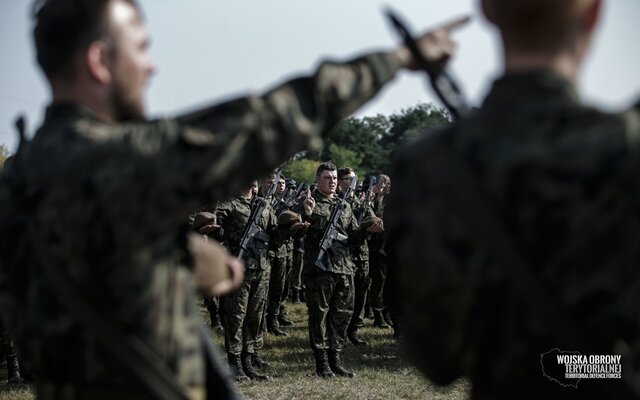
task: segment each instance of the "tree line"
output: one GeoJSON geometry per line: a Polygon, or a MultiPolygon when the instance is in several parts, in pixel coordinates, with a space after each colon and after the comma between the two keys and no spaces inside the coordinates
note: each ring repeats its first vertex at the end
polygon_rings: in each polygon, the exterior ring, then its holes
{"type": "Polygon", "coordinates": [[[310,183],[314,181],[316,169],[320,163],[330,161],[338,167],[347,166],[352,168],[361,179],[368,175],[375,175],[388,172],[393,153],[398,146],[428,130],[442,125],[451,123],[451,118],[445,109],[430,103],[423,103],[387,116],[379,114],[375,116],[357,117],[349,117],[340,122],[332,131],[325,140],[325,145],[321,152],[315,153],[309,153],[303,158],[288,163],[283,167],[283,172],[288,178],[292,178],[297,181],[310,183]]]}

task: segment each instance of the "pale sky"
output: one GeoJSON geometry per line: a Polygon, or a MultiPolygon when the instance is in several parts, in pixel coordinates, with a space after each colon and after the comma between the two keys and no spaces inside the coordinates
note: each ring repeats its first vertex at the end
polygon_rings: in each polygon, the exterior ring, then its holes
{"type": "MultiPolygon", "coordinates": [[[[141,0],[152,40],[151,52],[158,69],[146,97],[150,116],[166,116],[247,93],[261,93],[276,84],[300,74],[310,74],[322,59],[346,60],[368,50],[391,48],[398,41],[382,16],[383,6],[390,5],[402,14],[416,32],[461,15],[470,14],[474,21],[455,35],[460,47],[451,68],[473,104],[481,102],[493,78],[500,73],[497,36],[480,14],[476,0],[399,0],[395,1],[357,0],[141,0]]],[[[623,108],[640,98],[640,0],[607,0],[595,44],[580,78],[578,89],[585,101],[613,110],[623,108]]],[[[44,79],[35,65],[31,36],[32,22],[29,15],[31,0],[0,0],[0,142],[13,150],[17,143],[12,121],[20,113],[27,113],[31,132],[41,123],[44,107],[48,103],[49,95],[44,79]]],[[[435,100],[423,76],[415,73],[402,73],[384,92],[360,111],[358,115],[390,114],[419,103],[435,100]]]]}

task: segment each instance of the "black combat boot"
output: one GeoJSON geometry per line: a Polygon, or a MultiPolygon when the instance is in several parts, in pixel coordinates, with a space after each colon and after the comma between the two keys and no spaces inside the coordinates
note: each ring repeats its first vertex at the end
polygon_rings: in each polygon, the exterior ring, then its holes
{"type": "Polygon", "coordinates": [[[364,311],[364,318],[366,318],[372,320],[374,319],[374,316],[373,311],[368,302],[365,304],[364,311]]]}
{"type": "Polygon", "coordinates": [[[302,303],[306,303],[306,290],[305,288],[301,288],[299,292],[300,296],[300,299],[302,303]]]}
{"type": "Polygon", "coordinates": [[[288,336],[288,334],[279,327],[278,321],[276,317],[269,317],[268,320],[267,324],[267,328],[268,332],[276,336],[288,336]]]}
{"type": "Polygon", "coordinates": [[[286,318],[285,311],[285,309],[282,305],[279,310],[279,314],[277,318],[280,326],[292,326],[294,325],[293,321],[290,320],[286,318]]]}
{"type": "Polygon", "coordinates": [[[368,345],[368,342],[359,338],[358,335],[357,328],[355,329],[351,329],[347,331],[347,337],[348,339],[353,345],[358,346],[364,346],[368,345]]]}
{"type": "Polygon", "coordinates": [[[240,356],[232,353],[227,353],[228,363],[235,380],[238,382],[248,380],[249,378],[244,372],[240,358],[240,356]]]}
{"type": "Polygon", "coordinates": [[[252,365],[257,368],[261,369],[264,368],[269,367],[270,364],[262,359],[258,354],[256,350],[252,355],[252,365]]]}
{"type": "Polygon", "coordinates": [[[393,338],[397,340],[401,340],[402,338],[402,333],[400,321],[397,318],[394,322],[393,329],[393,338]]]}
{"type": "Polygon", "coordinates": [[[385,309],[382,313],[384,321],[391,327],[395,326],[394,325],[394,321],[389,311],[385,309]]]}
{"type": "Polygon", "coordinates": [[[292,304],[300,304],[302,303],[300,295],[300,290],[298,289],[292,289],[291,297],[290,297],[292,304]]]}
{"type": "Polygon", "coordinates": [[[382,312],[377,310],[373,310],[374,317],[374,321],[373,326],[382,329],[387,329],[391,326],[388,325],[383,317],[382,312]]]}
{"type": "Polygon", "coordinates": [[[335,378],[334,374],[330,368],[326,350],[322,349],[315,349],[314,354],[316,365],[316,374],[323,378],[335,378]]]}
{"type": "Polygon", "coordinates": [[[210,316],[210,325],[213,330],[219,332],[223,332],[223,327],[220,316],[217,309],[212,310],[212,309],[209,310],[210,316]]]}
{"type": "Polygon", "coordinates": [[[258,373],[254,368],[252,361],[253,361],[253,354],[245,351],[243,351],[242,356],[242,366],[247,377],[248,377],[252,380],[266,381],[272,379],[267,375],[258,373]]]}
{"type": "Polygon", "coordinates": [[[331,370],[337,375],[342,377],[355,378],[355,373],[351,371],[346,370],[341,364],[340,351],[336,350],[332,350],[328,350],[329,365],[331,370]]]}
{"type": "Polygon", "coordinates": [[[6,358],[7,372],[7,381],[9,385],[20,385],[24,383],[22,378],[20,374],[20,369],[19,362],[17,357],[14,353],[13,355],[8,355],[4,358],[6,358]]]}

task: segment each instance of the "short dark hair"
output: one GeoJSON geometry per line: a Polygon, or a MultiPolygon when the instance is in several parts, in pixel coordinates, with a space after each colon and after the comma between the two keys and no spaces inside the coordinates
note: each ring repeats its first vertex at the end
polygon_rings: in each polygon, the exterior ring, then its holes
{"type": "Polygon", "coordinates": [[[341,167],[337,172],[338,179],[342,179],[342,178],[351,174],[354,173],[353,169],[349,167],[341,167]]]}
{"type": "MultiPolygon", "coordinates": [[[[74,57],[96,40],[103,37],[107,34],[107,6],[112,0],[35,0],[33,4],[33,11],[35,22],[33,34],[38,63],[44,73],[49,80],[55,76],[68,77],[74,72],[72,67],[74,57]]],[[[139,10],[135,0],[121,0],[130,4],[139,10]]]]}
{"type": "Polygon", "coordinates": [[[336,166],[332,163],[328,162],[326,162],[319,165],[316,171],[316,176],[320,176],[323,171],[335,171],[337,170],[336,166]]]}

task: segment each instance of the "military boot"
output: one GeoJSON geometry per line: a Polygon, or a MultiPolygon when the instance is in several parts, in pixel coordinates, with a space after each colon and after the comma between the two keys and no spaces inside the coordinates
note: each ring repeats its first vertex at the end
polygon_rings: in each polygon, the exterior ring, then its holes
{"type": "Polygon", "coordinates": [[[256,350],[252,355],[252,365],[257,368],[261,369],[264,368],[269,367],[270,364],[262,359],[258,354],[256,350]]]}
{"type": "Polygon", "coordinates": [[[239,355],[230,353],[227,353],[228,363],[235,380],[238,382],[248,380],[249,378],[245,373],[243,369],[239,355]]]}
{"type": "Polygon", "coordinates": [[[269,317],[268,320],[267,324],[267,328],[268,332],[276,336],[288,336],[288,334],[280,328],[276,317],[269,317]]]}
{"type": "Polygon", "coordinates": [[[373,326],[382,329],[387,329],[391,326],[388,325],[383,317],[382,312],[377,310],[373,310],[374,317],[374,321],[373,326]]]}
{"type": "Polygon", "coordinates": [[[217,309],[214,311],[210,309],[209,311],[210,315],[210,325],[212,329],[218,332],[223,332],[223,327],[220,316],[217,309]]]}
{"type": "Polygon", "coordinates": [[[394,325],[394,321],[389,311],[385,309],[382,313],[383,318],[386,323],[391,327],[395,326],[394,325]]]}
{"type": "Polygon", "coordinates": [[[254,368],[253,363],[253,354],[245,351],[243,351],[242,356],[242,366],[247,377],[248,377],[252,380],[266,381],[272,379],[267,375],[258,373],[254,368]]]}
{"type": "Polygon", "coordinates": [[[300,290],[298,289],[292,289],[292,292],[290,297],[292,304],[301,304],[302,302],[300,296],[300,290]]]}
{"type": "Polygon", "coordinates": [[[326,350],[322,349],[315,349],[314,354],[316,365],[316,374],[323,378],[335,378],[334,374],[330,368],[326,350]]]}
{"type": "Polygon", "coordinates": [[[294,325],[293,321],[290,320],[286,318],[285,311],[285,309],[282,305],[279,310],[279,314],[277,318],[280,326],[292,326],[294,325]]]}
{"type": "Polygon", "coordinates": [[[7,375],[7,381],[9,385],[20,385],[24,383],[22,378],[20,374],[20,368],[18,359],[16,355],[6,355],[7,375]]]}
{"type": "Polygon", "coordinates": [[[402,338],[402,334],[401,325],[399,320],[395,320],[397,321],[394,321],[393,330],[393,338],[397,340],[401,340],[402,338]]]}
{"type": "Polygon", "coordinates": [[[337,375],[342,377],[355,378],[355,373],[347,370],[342,366],[341,362],[340,351],[336,350],[332,350],[328,350],[329,364],[331,370],[337,375]]]}
{"type": "Polygon", "coordinates": [[[365,304],[364,313],[364,318],[366,318],[372,320],[374,319],[374,316],[373,311],[368,302],[365,304]]]}
{"type": "Polygon", "coordinates": [[[305,288],[301,288],[299,292],[300,296],[300,299],[302,303],[306,303],[306,293],[305,288]]]}
{"type": "Polygon", "coordinates": [[[348,339],[353,345],[358,346],[364,346],[368,345],[368,342],[359,338],[358,335],[357,329],[347,330],[347,337],[348,339]]]}

